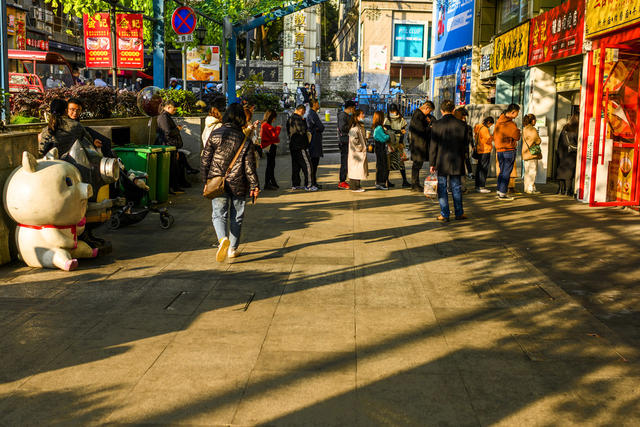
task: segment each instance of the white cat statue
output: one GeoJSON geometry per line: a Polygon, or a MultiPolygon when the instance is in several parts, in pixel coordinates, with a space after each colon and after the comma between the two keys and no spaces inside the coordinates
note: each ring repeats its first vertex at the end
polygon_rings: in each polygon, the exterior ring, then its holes
{"type": "Polygon", "coordinates": [[[22,165],[12,172],[5,184],[3,199],[6,211],[11,218],[17,222],[16,240],[21,259],[29,266],[36,267],[58,268],[67,271],[75,270],[78,265],[77,258],[87,258],[96,257],[98,250],[91,247],[86,243],[77,239],[84,230],[88,199],[92,194],[91,185],[81,182],[80,172],[72,164],[58,159],[57,149],[52,149],[45,158],[38,160],[28,152],[23,152],[22,165]]]}

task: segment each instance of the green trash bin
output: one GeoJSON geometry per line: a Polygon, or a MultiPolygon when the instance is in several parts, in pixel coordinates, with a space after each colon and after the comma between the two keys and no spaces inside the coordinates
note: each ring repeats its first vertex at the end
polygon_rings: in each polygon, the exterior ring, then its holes
{"type": "Polygon", "coordinates": [[[149,187],[149,191],[146,196],[142,199],[141,203],[148,205],[150,201],[157,200],[157,186],[158,164],[158,156],[162,154],[162,149],[145,146],[124,146],[122,147],[114,147],[113,150],[122,161],[126,169],[128,169],[145,172],[148,176],[147,183],[149,187]]]}
{"type": "Polygon", "coordinates": [[[176,147],[172,146],[156,145],[151,145],[150,148],[161,150],[158,154],[157,181],[157,185],[156,200],[160,203],[167,202],[169,194],[170,160],[172,151],[176,151],[176,147]]]}

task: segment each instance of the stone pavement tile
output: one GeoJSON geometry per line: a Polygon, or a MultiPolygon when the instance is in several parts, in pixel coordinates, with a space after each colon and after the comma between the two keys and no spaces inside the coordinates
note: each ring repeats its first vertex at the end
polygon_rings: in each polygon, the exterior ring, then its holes
{"type": "Polygon", "coordinates": [[[355,387],[355,376],[353,372],[347,373],[330,371],[318,373],[311,372],[267,371],[253,371],[244,395],[232,423],[243,425],[267,424],[272,425],[297,425],[304,426],[354,425],[356,421],[355,415],[356,397],[353,391],[355,387]]]}
{"type": "Polygon", "coordinates": [[[126,424],[149,425],[229,425],[238,406],[242,393],[241,385],[236,386],[225,380],[203,382],[194,388],[185,388],[178,391],[157,389],[149,391],[134,391],[127,396],[125,401],[103,419],[102,423],[119,425],[126,424]]]}
{"type": "Polygon", "coordinates": [[[127,388],[107,387],[89,385],[85,387],[53,390],[21,389],[9,397],[5,398],[0,394],[0,425],[7,426],[45,425],[94,425],[101,424],[110,412],[124,403],[127,388]]]}
{"type": "Polygon", "coordinates": [[[272,326],[279,327],[294,326],[298,326],[327,329],[335,328],[340,329],[350,329],[353,333],[355,330],[355,308],[353,305],[349,306],[333,306],[322,304],[306,305],[281,300],[273,317],[272,326]]]}
{"type": "Polygon", "coordinates": [[[572,425],[579,424],[579,415],[588,407],[573,393],[571,383],[566,383],[563,379],[555,377],[543,377],[538,374],[524,375],[505,369],[500,372],[475,372],[471,374],[462,373],[471,401],[480,421],[484,425],[536,425],[540,424],[549,425],[572,425]]]}
{"type": "Polygon", "coordinates": [[[268,327],[271,322],[275,312],[278,300],[277,298],[258,299],[254,299],[249,306],[246,311],[244,309],[249,298],[248,293],[246,298],[240,302],[221,299],[205,299],[191,318],[188,327],[191,331],[195,329],[210,331],[213,333],[220,331],[241,332],[246,331],[261,331],[268,327]]]}
{"type": "Polygon", "coordinates": [[[356,282],[356,302],[358,306],[385,307],[422,307],[428,305],[427,295],[424,290],[420,282],[416,280],[411,280],[411,273],[405,271],[406,265],[399,261],[398,264],[373,266],[358,268],[356,282]],[[399,275],[403,276],[409,280],[398,283],[397,279],[399,275]]]}
{"type": "MultiPolygon", "coordinates": [[[[355,280],[353,267],[336,265],[305,265],[303,272],[292,272],[282,295],[281,303],[288,305],[293,304],[302,306],[320,304],[331,307],[340,306],[354,306],[355,280]]],[[[296,270],[302,265],[296,264],[296,270]]]]}
{"type": "Polygon", "coordinates": [[[424,330],[431,331],[436,325],[436,319],[434,314],[430,307],[426,306],[417,308],[393,307],[380,307],[356,306],[356,330],[359,337],[362,334],[369,334],[373,336],[377,334],[385,335],[388,334],[398,334],[411,333],[417,330],[424,330]]]}
{"type": "Polygon", "coordinates": [[[126,309],[129,313],[142,314],[160,314],[164,313],[169,315],[173,314],[180,315],[192,315],[208,294],[208,291],[196,291],[174,290],[171,289],[163,290],[152,288],[146,290],[138,296],[133,299],[126,309]]]}
{"type": "Polygon", "coordinates": [[[475,415],[464,386],[458,375],[449,373],[441,374],[430,373],[422,365],[408,371],[382,378],[375,377],[371,380],[359,374],[357,395],[358,407],[358,425],[366,426],[375,425],[444,425],[463,426],[479,424],[475,415]]]}
{"type": "Polygon", "coordinates": [[[255,366],[255,370],[259,371],[276,372],[316,372],[320,373],[329,371],[355,374],[356,370],[356,352],[307,351],[281,351],[277,350],[269,351],[261,351],[255,366]]]}
{"type": "Polygon", "coordinates": [[[376,336],[359,333],[356,338],[357,344],[357,357],[358,375],[369,380],[375,380],[419,368],[423,372],[439,374],[450,373],[457,374],[458,368],[454,359],[448,357],[450,350],[441,333],[436,328],[428,330],[417,330],[410,332],[392,334],[386,333],[376,336]]]}

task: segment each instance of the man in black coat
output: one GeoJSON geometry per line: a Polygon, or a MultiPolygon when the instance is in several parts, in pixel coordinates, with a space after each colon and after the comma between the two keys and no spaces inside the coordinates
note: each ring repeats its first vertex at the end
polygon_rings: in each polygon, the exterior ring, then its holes
{"type": "Polygon", "coordinates": [[[434,122],[431,129],[430,153],[431,165],[430,169],[431,173],[437,172],[438,178],[438,196],[441,212],[437,219],[445,222],[449,220],[450,213],[447,190],[447,178],[449,179],[454,203],[455,218],[459,220],[466,219],[463,209],[461,176],[465,171],[465,156],[468,151],[468,128],[465,123],[458,119],[452,114],[456,105],[450,100],[444,100],[441,105],[442,118],[434,122]]]}
{"type": "Polygon", "coordinates": [[[309,181],[312,174],[312,170],[308,150],[310,141],[307,134],[308,130],[307,121],[302,117],[305,113],[305,105],[298,105],[293,113],[287,121],[286,127],[290,140],[290,152],[292,163],[292,189],[297,190],[304,189],[308,191],[317,191],[317,187],[309,186],[309,181]],[[301,170],[304,175],[304,187],[301,186],[300,175],[301,170]]]}
{"type": "Polygon", "coordinates": [[[317,182],[317,171],[320,159],[323,155],[323,141],[322,134],[325,128],[317,113],[320,107],[318,100],[313,99],[311,102],[311,108],[308,113],[306,118],[308,129],[312,136],[309,148],[309,153],[311,160],[312,171],[311,178],[311,185],[321,189],[322,187],[317,182]]]}
{"type": "Polygon", "coordinates": [[[355,104],[351,99],[344,102],[344,109],[337,113],[337,127],[339,142],[340,156],[339,189],[350,189],[349,184],[346,182],[348,173],[348,161],[349,139],[349,133],[352,121],[352,117],[355,111],[355,104]]]}
{"type": "Polygon", "coordinates": [[[424,187],[420,184],[419,172],[425,161],[429,161],[429,147],[431,126],[435,118],[431,113],[435,107],[433,102],[426,100],[414,113],[410,121],[409,128],[411,139],[410,143],[411,159],[413,161],[412,170],[412,183],[411,190],[422,192],[424,187]]]}

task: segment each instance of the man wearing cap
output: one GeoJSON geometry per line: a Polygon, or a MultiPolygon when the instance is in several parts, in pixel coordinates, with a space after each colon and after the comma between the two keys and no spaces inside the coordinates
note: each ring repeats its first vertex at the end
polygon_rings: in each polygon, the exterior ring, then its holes
{"type": "Polygon", "coordinates": [[[169,83],[169,89],[180,90],[182,89],[182,87],[178,82],[177,78],[173,77],[171,77],[169,83]]]}
{"type": "Polygon", "coordinates": [[[369,96],[367,88],[367,83],[362,83],[361,87],[359,88],[357,92],[358,100],[358,107],[367,114],[369,111],[369,96]]]}

